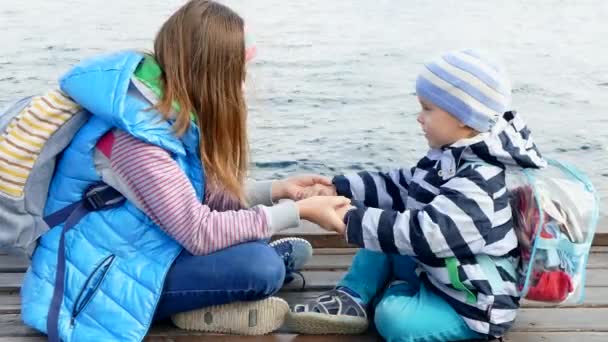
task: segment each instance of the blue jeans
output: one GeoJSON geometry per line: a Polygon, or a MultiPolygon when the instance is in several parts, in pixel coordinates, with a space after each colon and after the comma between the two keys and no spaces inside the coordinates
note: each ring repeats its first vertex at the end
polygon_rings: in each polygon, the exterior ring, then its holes
{"type": "Polygon", "coordinates": [[[263,299],[272,295],[279,291],[282,286],[285,275],[285,267],[283,261],[271,246],[263,241],[258,241],[240,244],[205,256],[195,256],[184,250],[178,257],[168,272],[161,298],[157,307],[155,319],[164,319],[174,314],[210,306],[224,304],[239,301],[250,301],[263,299]]]}
{"type": "Polygon", "coordinates": [[[415,273],[416,263],[411,257],[398,255],[385,254],[362,249],[356,254],[350,269],[338,286],[346,287],[360,295],[364,303],[375,305],[374,322],[378,331],[388,342],[423,341],[453,341],[486,338],[471,330],[464,321],[447,302],[431,290],[415,273]],[[394,283],[386,289],[390,280],[401,280],[394,283]]]}

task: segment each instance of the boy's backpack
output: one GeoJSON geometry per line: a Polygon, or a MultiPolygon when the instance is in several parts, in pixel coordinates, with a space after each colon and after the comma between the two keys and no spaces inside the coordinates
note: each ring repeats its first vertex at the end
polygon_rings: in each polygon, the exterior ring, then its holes
{"type": "MultiPolygon", "coordinates": [[[[477,255],[476,260],[484,272],[493,289],[499,292],[504,290],[503,276],[498,272],[498,267],[509,274],[515,281],[523,299],[559,304],[568,303],[581,303],[584,299],[586,265],[599,217],[599,197],[591,182],[585,174],[573,166],[553,160],[548,160],[548,166],[542,169],[519,169],[507,168],[506,179],[515,232],[519,243],[517,268],[512,257],[493,257],[486,255],[477,255]]],[[[477,301],[476,296],[460,281],[456,257],[446,259],[446,265],[451,283],[455,288],[465,292],[467,301],[472,304],[477,301]]],[[[482,164],[474,162],[464,164],[461,169],[473,164],[482,164]]]]}
{"type": "Polygon", "coordinates": [[[89,114],[76,103],[60,91],[54,90],[40,96],[24,98],[11,106],[5,111],[0,113],[0,253],[7,253],[31,256],[36,245],[37,239],[50,228],[66,221],[79,205],[85,208],[71,218],[72,224],[77,223],[80,218],[89,211],[106,208],[108,203],[118,198],[119,194],[105,184],[96,184],[83,194],[83,201],[72,204],[61,210],[45,217],[44,213],[50,182],[54,173],[56,162],[62,152],[68,145],[76,133],[88,120],[89,114]]]}
{"type": "Polygon", "coordinates": [[[574,166],[548,159],[548,167],[538,170],[527,169],[507,173],[507,179],[515,230],[519,243],[520,262],[517,271],[518,286],[523,298],[530,300],[554,303],[581,303],[584,299],[586,266],[599,216],[599,197],[588,177],[574,166]]]}
{"type": "MultiPolygon", "coordinates": [[[[588,177],[574,166],[554,160],[548,160],[548,166],[542,169],[522,169],[506,168],[506,179],[515,233],[519,242],[517,267],[513,257],[494,257],[486,255],[478,255],[474,258],[483,270],[493,290],[501,294],[505,289],[505,283],[498,267],[507,273],[515,282],[522,298],[530,300],[556,304],[575,303],[582,303],[585,297],[585,272],[593,238],[599,217],[599,197],[588,177]]],[[[453,287],[465,293],[467,302],[474,304],[477,300],[476,295],[464,285],[460,279],[458,271],[458,261],[454,256],[445,260],[449,278],[453,287]]],[[[460,169],[476,165],[483,165],[482,161],[463,164],[460,169]]]]}

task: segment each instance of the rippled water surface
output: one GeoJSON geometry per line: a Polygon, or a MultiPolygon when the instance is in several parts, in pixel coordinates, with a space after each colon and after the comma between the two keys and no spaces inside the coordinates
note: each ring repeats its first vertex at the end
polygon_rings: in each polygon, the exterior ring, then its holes
{"type": "MultiPolygon", "coordinates": [[[[527,118],[542,151],[547,155],[575,163],[590,175],[602,194],[608,194],[608,26],[608,0],[560,1],[504,1],[500,9],[494,3],[469,0],[449,1],[388,1],[336,0],[328,1],[234,0],[226,2],[245,17],[257,41],[259,55],[249,70],[248,95],[250,106],[251,140],[255,178],[279,177],[296,172],[320,172],[328,175],[349,170],[389,168],[413,163],[427,150],[414,117],[417,109],[413,83],[422,62],[443,50],[465,47],[481,47],[501,56],[513,79],[515,108],[527,118]]],[[[118,0],[60,1],[30,0],[21,2],[1,1],[0,10],[0,108],[21,96],[39,92],[55,85],[58,76],[81,58],[95,54],[130,48],[149,49],[158,26],[183,2],[174,0],[118,0]]]]}

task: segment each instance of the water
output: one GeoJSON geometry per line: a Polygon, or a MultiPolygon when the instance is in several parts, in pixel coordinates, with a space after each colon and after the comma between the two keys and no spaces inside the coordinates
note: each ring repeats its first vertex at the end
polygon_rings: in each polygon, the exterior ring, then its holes
{"type": "MultiPolygon", "coordinates": [[[[251,140],[254,178],[272,178],[300,172],[317,172],[329,175],[349,170],[376,169],[410,165],[425,153],[426,147],[415,119],[417,108],[413,85],[422,62],[444,50],[466,47],[481,47],[501,56],[513,79],[515,108],[527,119],[542,152],[550,156],[574,163],[590,175],[602,194],[608,194],[608,26],[608,0],[559,1],[514,1],[497,4],[471,0],[435,1],[361,0],[315,0],[286,2],[279,0],[233,0],[225,2],[245,17],[257,41],[259,55],[249,70],[248,93],[250,108],[251,140]]],[[[21,2],[1,1],[0,13],[0,107],[21,96],[39,92],[56,85],[57,77],[81,58],[99,53],[128,48],[148,49],[159,25],[183,2],[175,0],[128,1],[120,0],[59,1],[32,0],[21,2]]],[[[607,213],[608,205],[605,199],[602,212],[607,213]]]]}

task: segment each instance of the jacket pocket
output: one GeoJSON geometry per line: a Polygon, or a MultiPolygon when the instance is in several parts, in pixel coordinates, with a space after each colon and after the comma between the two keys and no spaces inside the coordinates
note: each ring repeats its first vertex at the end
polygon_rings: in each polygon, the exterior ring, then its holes
{"type": "Polygon", "coordinates": [[[83,286],[79,292],[74,303],[71,315],[71,324],[73,325],[75,319],[82,311],[91,300],[96,292],[97,292],[116,256],[112,254],[101,260],[87,278],[83,286]]]}

